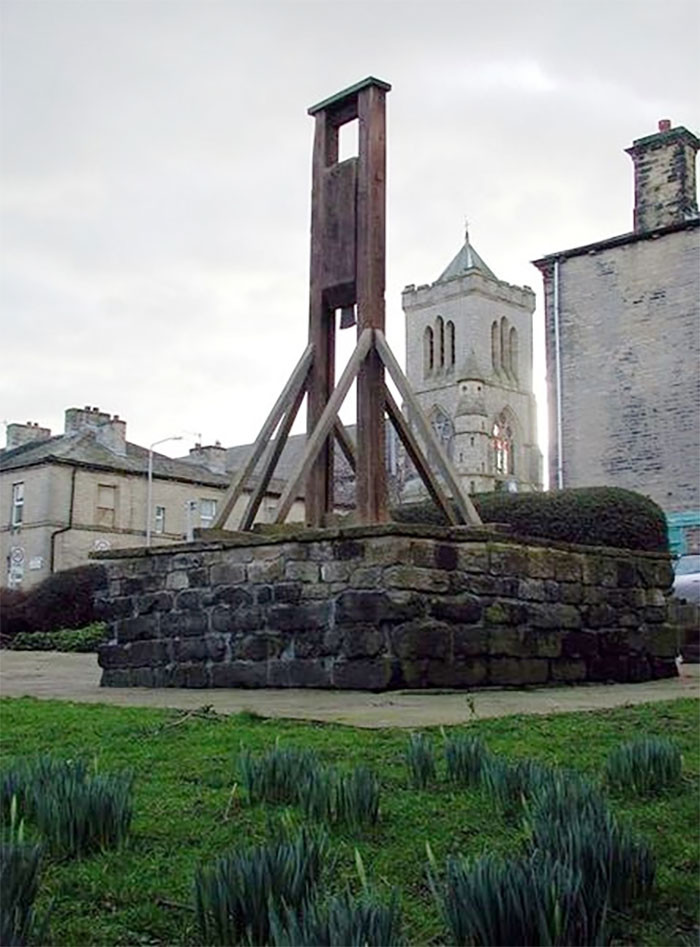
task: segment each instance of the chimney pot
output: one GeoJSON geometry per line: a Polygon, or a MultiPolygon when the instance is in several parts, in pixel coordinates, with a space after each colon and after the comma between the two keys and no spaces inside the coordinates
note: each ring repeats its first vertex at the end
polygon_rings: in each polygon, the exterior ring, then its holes
{"type": "Polygon", "coordinates": [[[668,119],[661,119],[658,123],[658,132],[666,132],[671,130],[671,121],[668,119]]]}

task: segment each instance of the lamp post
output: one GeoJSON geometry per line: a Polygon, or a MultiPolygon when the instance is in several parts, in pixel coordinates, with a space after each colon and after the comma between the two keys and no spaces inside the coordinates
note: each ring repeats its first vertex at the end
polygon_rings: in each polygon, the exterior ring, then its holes
{"type": "Polygon", "coordinates": [[[166,442],[179,440],[183,440],[183,435],[177,435],[164,438],[152,443],[149,447],[148,460],[147,485],[147,510],[146,533],[146,544],[148,548],[151,544],[152,526],[153,474],[153,449],[157,446],[166,442]]]}

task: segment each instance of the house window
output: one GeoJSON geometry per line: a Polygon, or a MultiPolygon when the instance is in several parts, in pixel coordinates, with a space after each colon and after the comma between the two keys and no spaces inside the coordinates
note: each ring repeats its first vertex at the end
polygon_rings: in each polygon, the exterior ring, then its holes
{"type": "Polygon", "coordinates": [[[215,499],[200,499],[200,526],[203,528],[210,528],[216,516],[217,502],[215,499]]]}
{"type": "Polygon", "coordinates": [[[23,520],[24,494],[24,482],[15,482],[12,487],[12,500],[11,527],[21,527],[23,520]]]}
{"type": "Polygon", "coordinates": [[[110,485],[98,484],[98,494],[96,516],[96,525],[110,528],[114,528],[116,524],[116,501],[117,487],[110,485]]]}
{"type": "Polygon", "coordinates": [[[165,531],[165,506],[155,506],[154,525],[154,532],[157,534],[163,534],[165,531]]]}

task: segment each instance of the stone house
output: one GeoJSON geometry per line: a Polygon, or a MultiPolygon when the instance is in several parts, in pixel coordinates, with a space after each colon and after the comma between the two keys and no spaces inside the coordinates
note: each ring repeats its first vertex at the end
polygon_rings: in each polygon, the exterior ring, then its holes
{"type": "MultiPolygon", "coordinates": [[[[536,298],[531,288],[512,285],[497,278],[474,248],[466,232],[463,247],[433,284],[406,286],[401,299],[406,321],[406,373],[419,402],[430,420],[470,494],[501,489],[530,491],[542,489],[541,454],[537,442],[535,401],[532,386],[532,318],[536,298]]],[[[405,496],[420,490],[418,480],[406,485],[405,496]]]]}
{"type": "Polygon", "coordinates": [[[533,262],[543,274],[544,290],[550,443],[549,458],[550,485],[554,488],[609,484],[636,490],[652,498],[665,510],[675,551],[700,549],[700,228],[696,192],[695,158],[700,142],[689,130],[661,121],[657,133],[636,140],[627,151],[633,159],[635,204],[632,232],[583,246],[550,254],[533,262]]]}
{"type": "MultiPolygon", "coordinates": [[[[66,409],[64,434],[52,436],[50,430],[31,423],[8,425],[6,448],[0,451],[0,556],[2,585],[30,587],[55,572],[87,562],[91,551],[146,545],[149,449],[126,440],[126,422],[95,407],[66,409]]],[[[236,453],[230,458],[226,449],[218,445],[194,447],[186,458],[175,459],[153,452],[151,543],[158,546],[191,539],[195,529],[211,525],[218,502],[231,481],[236,453]]],[[[284,484],[279,479],[272,479],[257,520],[269,520],[284,484]]],[[[304,519],[303,501],[298,499],[291,510],[290,520],[304,519]]],[[[241,514],[247,499],[245,494],[232,513],[233,522],[241,514]]]]}

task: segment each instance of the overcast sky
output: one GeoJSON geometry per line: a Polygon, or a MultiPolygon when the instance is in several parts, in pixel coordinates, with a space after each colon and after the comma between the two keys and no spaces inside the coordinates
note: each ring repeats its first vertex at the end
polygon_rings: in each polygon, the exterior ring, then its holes
{"type": "MultiPolygon", "coordinates": [[[[632,228],[633,165],[622,149],[655,130],[660,117],[700,132],[700,4],[695,0],[429,0],[207,2],[203,0],[1,0],[2,239],[0,421],[36,421],[61,433],[65,407],[91,404],[127,419],[127,438],[145,445],[178,432],[201,432],[204,442],[242,443],[253,439],[306,343],[312,121],[306,108],[370,74],[388,81],[388,213],[387,330],[390,343],[403,362],[405,336],[399,293],[405,284],[433,282],[459,249],[467,216],[473,245],[500,278],[536,289],[535,336],[542,334],[541,279],[530,261],[544,254],[626,232],[632,228]]],[[[544,364],[539,346],[535,367],[538,399],[544,398],[544,364]]],[[[184,441],[161,448],[182,455],[194,439],[187,433],[184,441]]]]}

